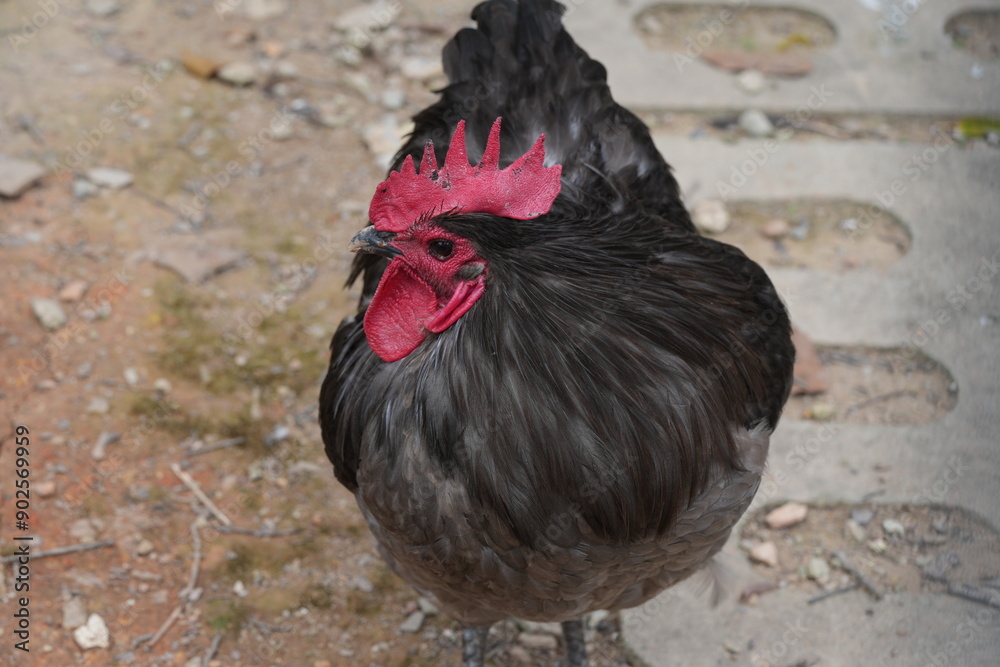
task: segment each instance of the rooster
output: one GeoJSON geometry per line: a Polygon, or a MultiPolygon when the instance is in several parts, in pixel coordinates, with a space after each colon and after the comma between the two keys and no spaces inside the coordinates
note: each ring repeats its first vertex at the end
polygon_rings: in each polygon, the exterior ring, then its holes
{"type": "Polygon", "coordinates": [[[790,391],[794,353],[786,311],[764,271],[737,249],[696,234],[669,167],[657,151],[643,122],[612,100],[603,66],[578,47],[561,24],[562,6],[551,0],[488,0],[472,11],[478,28],[461,29],[443,49],[448,85],[437,102],[414,117],[415,129],[371,200],[368,225],[349,244],[357,255],[348,283],[364,282],[358,314],[343,321],[333,338],[330,366],[320,394],[320,419],[325,446],[338,480],[353,492],[382,554],[393,570],[463,624],[463,663],[468,667],[483,664],[488,626],[506,617],[562,622],[569,665],[587,665],[581,618],[590,611],[633,608],[700,569],[719,551],[758,487],[771,435],[790,391]]]}

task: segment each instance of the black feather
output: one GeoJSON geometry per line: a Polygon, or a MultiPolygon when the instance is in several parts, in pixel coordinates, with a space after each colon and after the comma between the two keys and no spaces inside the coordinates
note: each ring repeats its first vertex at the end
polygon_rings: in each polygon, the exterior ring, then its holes
{"type": "Polygon", "coordinates": [[[549,214],[523,222],[476,213],[438,218],[435,223],[471,241],[489,268],[484,296],[453,327],[429,337],[404,359],[385,364],[367,346],[361,320],[386,263],[382,257],[359,255],[350,279],[365,278],[358,315],[343,322],[333,339],[331,365],[320,396],[320,417],[326,449],[339,480],[354,492],[383,553],[396,570],[467,623],[487,623],[509,615],[548,620],[572,619],[591,609],[631,607],[692,572],[719,549],[756,490],[771,433],[790,390],[793,351],[787,314],[764,271],[736,249],[695,234],[676,184],[640,120],[611,100],[603,68],[576,45],[560,24],[561,6],[551,1],[491,0],[474,9],[479,28],[462,30],[444,49],[445,68],[451,82],[438,102],[415,117],[415,132],[396,157],[396,165],[432,139],[441,162],[457,120],[466,119],[470,157],[481,154],[492,121],[502,115],[502,164],[514,161],[544,132],[548,157],[563,165],[563,189],[549,214]]]}

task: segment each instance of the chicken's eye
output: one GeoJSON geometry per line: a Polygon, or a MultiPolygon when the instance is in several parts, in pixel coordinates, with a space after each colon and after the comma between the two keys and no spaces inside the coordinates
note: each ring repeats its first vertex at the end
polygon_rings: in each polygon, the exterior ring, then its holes
{"type": "Polygon", "coordinates": [[[428,245],[428,249],[430,254],[437,259],[442,261],[448,259],[452,254],[454,250],[454,243],[447,239],[442,239],[441,238],[431,240],[428,245]]]}

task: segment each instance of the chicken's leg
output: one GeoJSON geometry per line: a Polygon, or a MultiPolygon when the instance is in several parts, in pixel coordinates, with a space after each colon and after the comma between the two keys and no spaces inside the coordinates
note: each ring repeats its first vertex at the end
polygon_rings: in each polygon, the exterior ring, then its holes
{"type": "Polygon", "coordinates": [[[484,663],[489,626],[467,627],[463,632],[463,667],[483,667],[484,663]]]}
{"type": "Polygon", "coordinates": [[[566,648],[566,663],[567,667],[589,667],[589,662],[587,658],[583,624],[581,620],[563,621],[562,626],[566,648]]]}

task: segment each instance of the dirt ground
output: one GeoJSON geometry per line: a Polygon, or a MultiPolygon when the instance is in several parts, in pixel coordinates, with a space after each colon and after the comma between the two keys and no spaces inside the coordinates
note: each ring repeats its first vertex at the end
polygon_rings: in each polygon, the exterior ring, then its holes
{"type": "MultiPolygon", "coordinates": [[[[347,0],[295,4],[277,0],[195,0],[177,3],[89,0],[87,2],[0,2],[0,153],[44,165],[45,175],[19,195],[0,199],[0,368],[0,500],[0,553],[16,552],[15,536],[30,536],[30,655],[13,649],[11,612],[20,592],[14,569],[0,573],[2,663],[32,665],[292,665],[297,666],[458,664],[460,627],[427,605],[380,561],[351,495],[334,481],[316,427],[316,402],[332,332],[358,296],[342,287],[350,260],[345,242],[366,223],[367,202],[413,113],[435,99],[430,90],[444,83],[437,55],[445,39],[464,24],[471,2],[404,2],[381,13],[347,0]],[[17,467],[30,469],[30,498],[24,530],[14,524],[17,467]],[[107,644],[82,650],[78,629],[90,619],[99,645],[101,621],[109,632],[107,644]],[[18,453],[13,439],[19,425],[28,431],[27,458],[18,453]],[[43,552],[76,545],[89,548],[47,558],[43,552]]],[[[561,653],[551,627],[497,625],[490,650],[495,664],[553,664],[561,653]]],[[[597,667],[631,664],[620,643],[615,615],[589,618],[592,663],[597,667]]],[[[906,232],[887,219],[856,264],[887,265],[907,250],[906,232]]],[[[640,111],[679,134],[728,132],[717,116],[640,111]]],[[[826,125],[877,141],[884,118],[831,118],[826,125]]],[[[896,398],[918,401],[903,410],[905,419],[941,398],[940,381],[915,399],[906,387],[878,407],[890,411],[896,398]]],[[[788,241],[791,261],[849,271],[843,256],[801,253],[788,241]]],[[[851,364],[835,387],[861,385],[865,364],[851,364]]],[[[775,248],[749,231],[748,243],[769,254],[775,248]]],[[[816,219],[816,230],[843,221],[839,214],[816,219]]],[[[929,122],[909,121],[916,142],[929,122]]]]}

